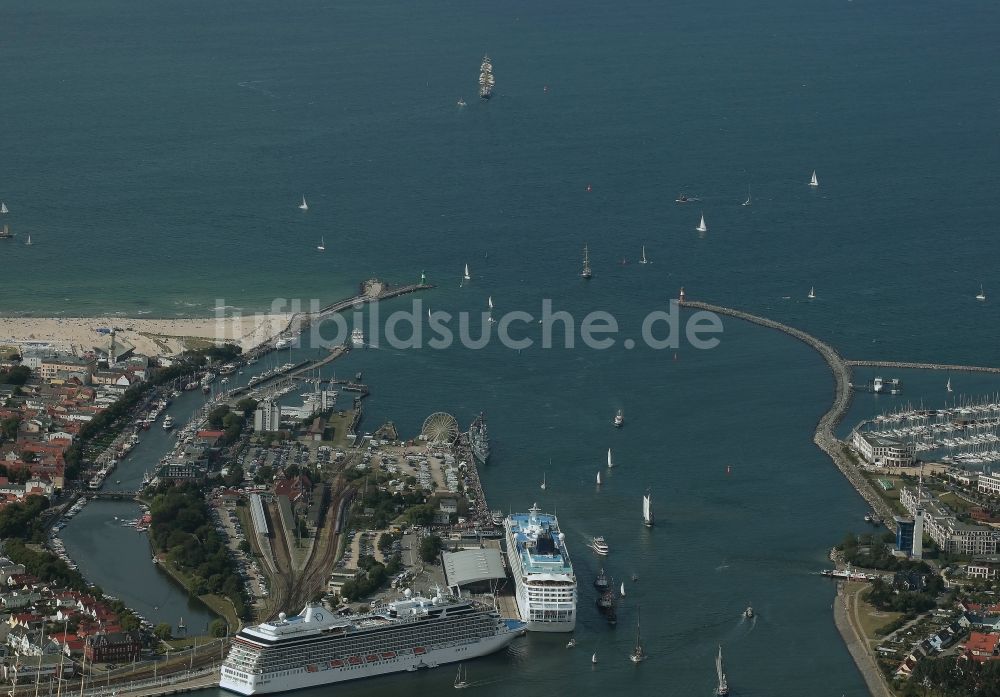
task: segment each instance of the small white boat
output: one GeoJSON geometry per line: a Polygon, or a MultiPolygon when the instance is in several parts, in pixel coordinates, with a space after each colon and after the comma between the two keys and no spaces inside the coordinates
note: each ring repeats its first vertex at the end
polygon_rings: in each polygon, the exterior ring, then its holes
{"type": "Polygon", "coordinates": [[[321,236],[321,241],[319,245],[317,245],[317,250],[320,251],[325,251],[325,237],[321,236]]]}
{"type": "Polygon", "coordinates": [[[644,265],[648,263],[648,261],[646,257],[645,248],[643,244],[642,248],[641,257],[639,261],[639,263],[644,265]]]}
{"type": "Polygon", "coordinates": [[[540,486],[540,489],[545,490],[546,490],[547,486],[546,485],[546,476],[544,472],[543,474],[543,480],[540,486]]]}
{"type": "Polygon", "coordinates": [[[808,299],[814,299],[816,298],[815,289],[816,288],[812,287],[811,288],[807,296],[808,299]]]}
{"type": "Polygon", "coordinates": [[[465,264],[463,279],[465,281],[470,281],[471,277],[469,268],[468,264],[465,264]]]}
{"type": "Polygon", "coordinates": [[[466,106],[466,102],[463,98],[459,98],[457,101],[457,106],[461,107],[465,107],[466,106]]]}
{"type": "Polygon", "coordinates": [[[950,378],[947,381],[946,386],[946,390],[949,394],[953,391],[950,378]]]}
{"type": "Polygon", "coordinates": [[[743,207],[750,206],[752,203],[752,199],[750,190],[750,186],[748,184],[748,196],[746,200],[742,205],[743,207]]]}
{"type": "MultiPolygon", "coordinates": [[[[976,295],[976,299],[979,301],[984,301],[986,300],[986,296],[982,285],[981,283],[981,288],[979,294],[976,295]]],[[[29,236],[29,241],[30,239],[30,234],[29,236]]],[[[30,245],[30,240],[29,243],[30,245]]]]}
{"type": "Polygon", "coordinates": [[[622,582],[620,586],[620,595],[621,597],[625,597],[626,595],[624,582],[622,582]]]}
{"type": "Polygon", "coordinates": [[[592,655],[591,662],[593,664],[597,664],[597,654],[595,651],[592,655]]]}
{"type": "Polygon", "coordinates": [[[614,465],[612,455],[612,450],[610,447],[608,450],[607,458],[607,462],[608,468],[612,468],[614,465]]]}
{"type": "Polygon", "coordinates": [[[635,646],[630,656],[630,660],[634,663],[637,664],[643,661],[648,657],[644,649],[641,640],[640,626],[639,622],[638,611],[637,613],[637,633],[635,646]]]}
{"type": "Polygon", "coordinates": [[[492,296],[488,296],[488,307],[491,311],[494,307],[494,305],[492,300],[492,296]]]}
{"type": "Polygon", "coordinates": [[[817,187],[819,186],[816,172],[815,169],[812,174],[811,179],[809,183],[809,185],[813,187],[817,187]]]}
{"type": "Polygon", "coordinates": [[[754,611],[751,605],[749,603],[743,614],[746,619],[753,619],[755,615],[754,611]]]}
{"type": "Polygon", "coordinates": [[[596,479],[596,483],[597,485],[601,485],[602,481],[601,480],[601,476],[600,472],[597,472],[596,479]]]}
{"type": "Polygon", "coordinates": [[[624,419],[623,412],[620,408],[614,418],[613,423],[615,427],[622,427],[624,419]]]}
{"type": "Polygon", "coordinates": [[[6,214],[9,212],[4,202],[0,202],[0,214],[6,214]]]}
{"type": "Polygon", "coordinates": [[[708,229],[706,223],[705,218],[703,213],[702,213],[699,225],[696,228],[697,231],[702,232],[707,232],[708,229]]]}
{"type": "MultiPolygon", "coordinates": [[[[25,241],[26,246],[31,246],[32,244],[31,237],[29,233],[27,236],[26,243],[25,241]]],[[[981,298],[984,299],[986,298],[981,298]]]]}
{"type": "Polygon", "coordinates": [[[576,643],[575,638],[572,638],[567,642],[566,647],[567,649],[572,648],[576,647],[576,643]]]}
{"type": "Polygon", "coordinates": [[[651,490],[648,488],[643,497],[643,519],[645,527],[653,527],[655,523],[655,519],[652,506],[651,490]]]}
{"type": "Polygon", "coordinates": [[[297,207],[301,210],[305,211],[309,209],[306,199],[304,195],[303,194],[301,204],[297,207]]]}

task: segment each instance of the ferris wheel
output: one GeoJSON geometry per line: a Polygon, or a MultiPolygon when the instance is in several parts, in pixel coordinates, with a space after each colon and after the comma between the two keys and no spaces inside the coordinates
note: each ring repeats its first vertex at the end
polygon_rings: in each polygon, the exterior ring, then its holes
{"type": "Polygon", "coordinates": [[[443,412],[436,412],[427,417],[423,424],[421,433],[430,443],[454,443],[457,439],[459,435],[459,426],[455,417],[450,414],[443,412]]]}

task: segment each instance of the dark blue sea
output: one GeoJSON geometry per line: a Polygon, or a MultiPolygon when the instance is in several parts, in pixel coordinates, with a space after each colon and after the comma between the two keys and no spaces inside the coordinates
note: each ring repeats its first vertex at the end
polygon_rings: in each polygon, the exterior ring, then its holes
{"type": "MultiPolygon", "coordinates": [[[[1000,314],[998,141],[1000,6],[989,2],[758,0],[484,3],[447,1],[132,3],[119,0],[9,0],[0,27],[0,196],[19,241],[1,245],[0,312],[33,315],[202,316],[220,304],[246,313],[269,310],[275,298],[329,301],[352,295],[365,277],[409,284],[425,274],[438,287],[420,295],[425,310],[482,312],[492,295],[496,313],[539,310],[543,298],[578,318],[596,309],[613,313],[626,337],[685,287],[688,296],[773,317],[827,339],[847,357],[996,364],[1000,314]],[[487,51],[494,61],[497,93],[487,104],[476,97],[479,62],[487,51]],[[579,279],[583,245],[588,245],[595,277],[579,279]],[[474,279],[459,287],[465,262],[474,279]],[[636,264],[643,244],[651,264],[636,264]],[[975,302],[980,283],[991,300],[975,302]],[[681,192],[701,200],[675,204],[681,192]],[[708,233],[694,230],[704,212],[708,233]]],[[[559,515],[582,583],[577,650],[564,650],[565,637],[529,636],[504,653],[466,666],[479,695],[503,695],[533,689],[556,695],[711,695],[716,647],[722,643],[734,696],[866,695],[831,618],[835,588],[819,576],[829,548],[860,523],[866,506],[812,442],[813,425],[829,405],[833,379],[819,357],[791,338],[727,319],[717,347],[575,349],[366,349],[330,366],[347,375],[361,370],[374,391],[362,426],[370,431],[387,418],[412,436],[432,411],[451,411],[464,425],[481,409],[488,413],[495,454],[483,475],[491,507],[525,510],[534,501],[559,515]],[[584,544],[599,533],[610,541],[609,573],[641,579],[630,586],[618,629],[609,630],[594,610],[590,582],[599,564],[584,544]],[[639,605],[650,660],[636,668],[627,661],[639,605]],[[650,486],[661,524],[647,531],[640,522],[641,493],[650,486]],[[619,462],[598,492],[593,482],[610,446],[619,462]],[[759,611],[755,626],[740,622],[748,601],[759,611]],[[610,427],[617,408],[625,412],[625,428],[610,427]]],[[[337,686],[352,697],[451,688],[452,670],[337,686]]],[[[907,400],[944,403],[944,374],[903,374],[907,400]]],[[[899,405],[883,398],[859,397],[849,419],[861,419],[899,405]]],[[[962,395],[1000,390],[997,380],[952,376],[962,395]]],[[[384,304],[383,312],[409,307],[414,296],[384,304]]]]}

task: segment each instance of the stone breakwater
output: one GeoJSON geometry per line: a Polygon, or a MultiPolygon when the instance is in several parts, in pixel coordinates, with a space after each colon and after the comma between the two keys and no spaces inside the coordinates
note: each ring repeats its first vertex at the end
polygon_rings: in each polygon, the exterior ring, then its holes
{"type": "Polygon", "coordinates": [[[835,430],[846,414],[853,395],[850,383],[851,373],[850,362],[844,359],[832,346],[805,332],[776,321],[731,308],[697,301],[684,300],[680,306],[694,310],[703,310],[720,315],[732,317],[782,332],[801,341],[817,351],[830,367],[835,380],[834,396],[832,406],[819,418],[814,435],[815,444],[827,454],[852,485],[888,525],[892,518],[892,511],[860,471],[846,444],[835,436],[835,430]]]}

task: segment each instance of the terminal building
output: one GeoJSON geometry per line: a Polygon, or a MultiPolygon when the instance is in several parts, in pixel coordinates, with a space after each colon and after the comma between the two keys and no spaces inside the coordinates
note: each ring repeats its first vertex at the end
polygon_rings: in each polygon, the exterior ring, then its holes
{"type": "Polygon", "coordinates": [[[501,551],[496,547],[466,549],[455,552],[442,552],[442,560],[447,586],[457,594],[463,589],[472,592],[490,592],[501,582],[505,581],[507,576],[501,551]]]}
{"type": "Polygon", "coordinates": [[[915,458],[915,448],[914,444],[858,431],[852,432],[851,443],[854,450],[870,465],[888,468],[913,466],[915,458]]]}

